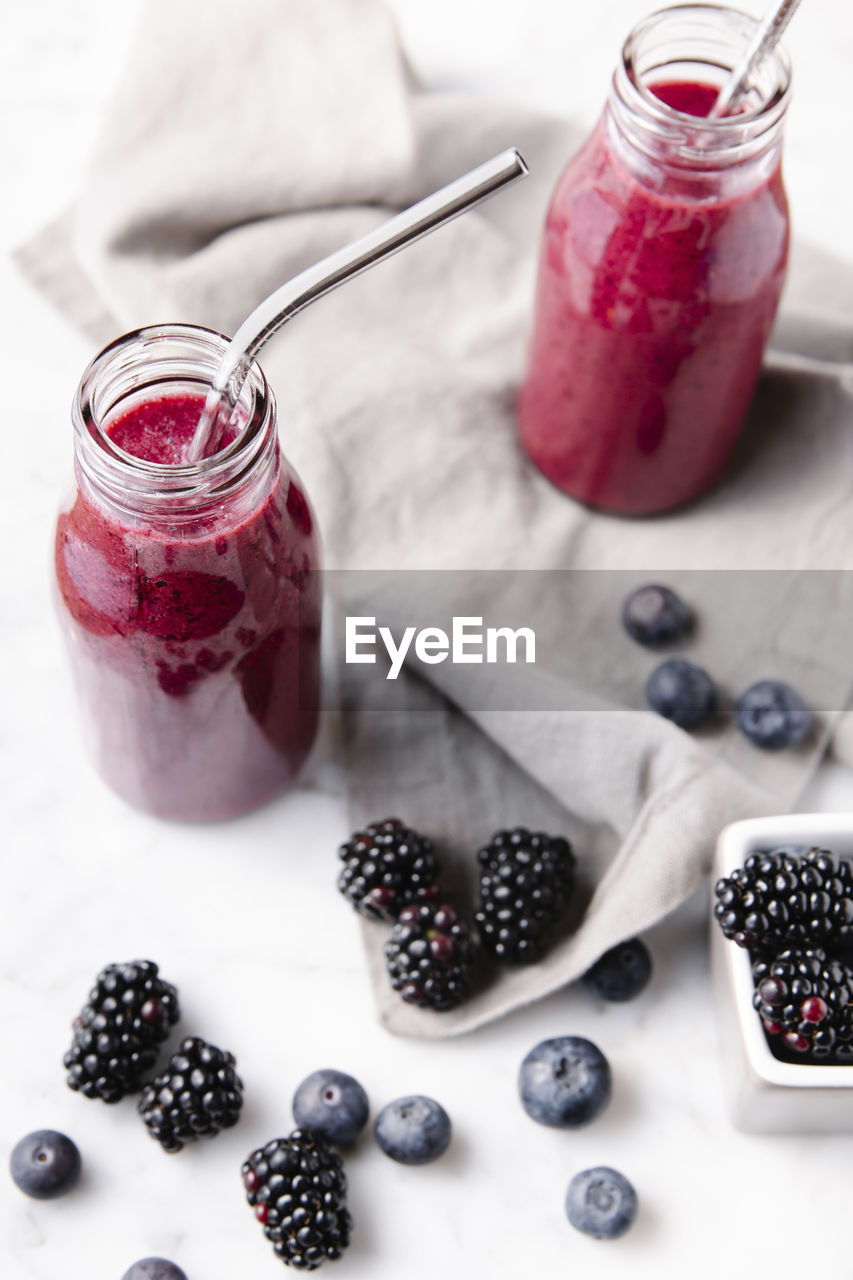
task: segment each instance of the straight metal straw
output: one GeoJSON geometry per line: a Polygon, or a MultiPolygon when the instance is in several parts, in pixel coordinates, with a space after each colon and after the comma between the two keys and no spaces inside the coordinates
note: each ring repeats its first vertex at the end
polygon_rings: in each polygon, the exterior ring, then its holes
{"type": "Polygon", "coordinates": [[[528,168],[518,151],[510,148],[390,219],[372,232],[320,261],[277,289],[250,314],[235,333],[216,372],[197,427],[186,453],[190,464],[216,452],[251,363],[262,346],[285,323],[312,302],[464,212],[500,188],[526,174],[528,168]]]}
{"type": "Polygon", "coordinates": [[[719,118],[729,114],[740,98],[747,92],[756,73],[763,62],[771,54],[799,5],[800,0],[782,0],[781,4],[776,2],[770,11],[759,23],[752,38],[743,55],[723,85],[709,114],[710,118],[719,118]]]}

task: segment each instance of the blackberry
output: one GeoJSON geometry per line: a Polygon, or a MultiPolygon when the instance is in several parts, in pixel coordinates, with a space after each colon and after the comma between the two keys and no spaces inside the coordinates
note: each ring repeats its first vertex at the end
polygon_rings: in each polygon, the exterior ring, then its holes
{"type": "Polygon", "coordinates": [[[365,830],[354,833],[348,842],[340,846],[338,855],[344,864],[338,880],[338,889],[362,915],[372,919],[394,920],[405,905],[434,898],[437,894],[440,865],[434,853],[432,841],[404,825],[399,819],[391,818],[368,825],[365,830]]]}
{"type": "Polygon", "coordinates": [[[842,1062],[853,1062],[853,972],[846,964],[830,959],[822,949],[788,948],[772,960],[762,959],[753,963],[754,1003],[768,1035],[789,1054],[821,1060],[831,1057],[842,1062]]]}
{"type": "Polygon", "coordinates": [[[830,851],[814,848],[799,857],[784,849],[750,855],[743,868],[716,882],[715,916],[726,937],[753,951],[775,952],[785,945],[806,945],[833,949],[853,942],[853,867],[847,859],[836,858],[830,851]]]}
{"type": "Polygon", "coordinates": [[[248,1201],[278,1256],[287,1264],[300,1269],[315,1269],[328,1259],[337,1259],[349,1243],[352,1221],[345,1203],[346,1180],[341,1157],[325,1140],[310,1132],[296,1129],[286,1138],[275,1139],[252,1153],[242,1166],[243,1183],[248,1201]]]}
{"type": "Polygon", "coordinates": [[[183,1040],[177,1053],[172,1056],[164,1072],[143,1087],[138,1104],[138,1112],[154,1138],[170,1153],[180,1151],[184,1145],[201,1137],[211,1137],[237,1123],[242,1105],[242,1082],[236,1073],[234,1057],[198,1037],[188,1037],[183,1040]]]}
{"type": "Polygon", "coordinates": [[[511,831],[498,831],[478,854],[480,866],[480,904],[474,918],[483,947],[502,962],[512,964],[531,963],[540,957],[547,934],[562,915],[574,889],[575,859],[568,840],[518,828],[511,831]]]}
{"type": "Polygon", "coordinates": [[[86,1003],[73,1024],[74,1034],[72,1045],[63,1060],[68,1072],[66,1079],[69,1087],[89,1098],[98,1097],[111,1104],[140,1088],[143,1077],[154,1068],[161,1044],[180,1015],[176,988],[158,977],[158,966],[150,961],[135,961],[131,963],[109,965],[99,973],[86,1003]]]}
{"type": "Polygon", "coordinates": [[[405,1001],[439,1011],[446,1011],[458,1005],[468,995],[474,948],[468,927],[447,904],[437,907],[424,904],[407,906],[402,910],[385,949],[388,970],[393,988],[400,992],[405,1001]]]}

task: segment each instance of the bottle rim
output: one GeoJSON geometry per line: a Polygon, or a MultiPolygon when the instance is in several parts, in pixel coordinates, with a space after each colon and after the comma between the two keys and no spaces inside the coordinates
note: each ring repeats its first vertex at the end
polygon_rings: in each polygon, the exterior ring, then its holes
{"type": "Polygon", "coordinates": [[[276,444],[274,396],[257,361],[251,364],[235,408],[244,425],[231,443],[215,454],[192,463],[173,464],[155,463],[139,458],[114,444],[104,427],[122,404],[149,391],[164,396],[171,386],[194,387],[203,397],[230,340],[215,330],[189,324],[171,323],[143,327],[117,337],[95,356],[82,375],[72,406],[76,463],[92,486],[120,509],[155,511],[163,507],[177,515],[183,506],[196,514],[206,503],[220,501],[252,476],[259,462],[276,444]]]}
{"type": "Polygon", "coordinates": [[[712,4],[681,4],[654,11],[634,26],[625,41],[614,78],[612,98],[621,124],[636,143],[642,133],[647,145],[664,146],[670,156],[695,167],[709,167],[759,154],[776,140],[791,94],[791,66],[788,54],[780,43],[768,58],[743,110],[734,116],[701,119],[677,109],[659,99],[652,91],[653,76],[664,80],[667,67],[681,67],[676,79],[691,80],[690,67],[701,81],[722,84],[751,39],[759,20],[735,7],[712,4]]]}

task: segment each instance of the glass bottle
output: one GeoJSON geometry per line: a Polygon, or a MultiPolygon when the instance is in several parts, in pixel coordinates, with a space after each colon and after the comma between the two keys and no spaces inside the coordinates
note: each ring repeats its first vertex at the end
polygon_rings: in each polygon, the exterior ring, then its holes
{"type": "Polygon", "coordinates": [[[713,5],[684,5],[651,14],[628,35],[600,124],[561,175],[548,211],[542,247],[528,368],[518,401],[518,433],[529,456],[554,484],[590,506],[636,516],[666,510],[698,496],[716,479],[736,442],[757,381],[783,283],[789,240],[788,214],[780,167],[783,120],[791,91],[788,57],[778,47],[736,116],[705,119],[721,85],[750,39],[756,20],[735,10],[713,5]]]}
{"type": "Polygon", "coordinates": [[[301,484],[279,449],[274,398],[258,365],[252,365],[233,420],[239,427],[219,453],[192,465],[166,461],[169,430],[179,432],[181,413],[190,432],[227,339],[210,331],[182,324],[143,329],[118,339],[95,358],[83,375],[72,409],[76,491],[57,523],[55,555],[58,608],[76,682],[85,733],[104,781],[134,806],[161,816],[183,819],[226,818],[257,806],[292,781],[312,746],[318,718],[321,597],[318,544],[314,518],[301,484]]]}

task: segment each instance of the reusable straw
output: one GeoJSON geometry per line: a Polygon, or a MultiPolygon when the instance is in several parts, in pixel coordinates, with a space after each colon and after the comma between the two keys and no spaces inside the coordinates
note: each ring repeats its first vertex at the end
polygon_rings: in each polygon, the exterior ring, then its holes
{"type": "Polygon", "coordinates": [[[709,118],[719,118],[733,113],[739,105],[740,100],[749,89],[754,78],[762,63],[771,55],[798,6],[801,0],[782,0],[782,4],[777,2],[758,25],[752,39],[738,62],[723,85],[709,114],[709,118]]]}
{"type": "Polygon", "coordinates": [[[299,311],[347,281],[463,213],[505,185],[527,174],[527,166],[518,151],[510,148],[385,222],[380,227],[318,262],[280,287],[259,305],[237,329],[216,372],[185,460],[191,463],[216,453],[252,361],[268,339],[299,311]]]}

